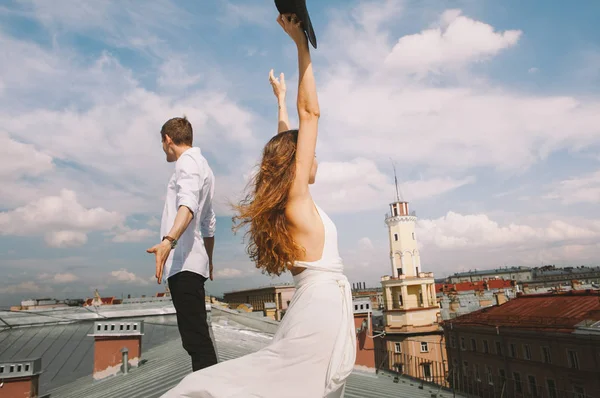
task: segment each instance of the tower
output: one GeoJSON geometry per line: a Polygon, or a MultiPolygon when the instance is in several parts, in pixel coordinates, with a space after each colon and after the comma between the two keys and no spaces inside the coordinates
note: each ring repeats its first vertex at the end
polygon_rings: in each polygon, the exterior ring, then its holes
{"type": "Polygon", "coordinates": [[[414,212],[409,214],[409,202],[398,200],[390,204],[390,213],[386,215],[385,222],[388,227],[389,240],[390,244],[390,258],[393,278],[397,278],[401,275],[412,277],[418,277],[421,271],[420,258],[415,232],[415,227],[417,218],[414,212]]]}

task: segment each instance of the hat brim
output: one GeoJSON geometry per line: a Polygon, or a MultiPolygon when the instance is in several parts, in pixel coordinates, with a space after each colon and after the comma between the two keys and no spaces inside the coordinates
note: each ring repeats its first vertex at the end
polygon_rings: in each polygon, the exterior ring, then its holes
{"type": "Polygon", "coordinates": [[[275,0],[275,4],[280,14],[288,14],[292,13],[296,15],[302,22],[302,26],[305,33],[311,45],[316,49],[317,47],[317,41],[313,26],[307,9],[305,0],[275,0]]]}

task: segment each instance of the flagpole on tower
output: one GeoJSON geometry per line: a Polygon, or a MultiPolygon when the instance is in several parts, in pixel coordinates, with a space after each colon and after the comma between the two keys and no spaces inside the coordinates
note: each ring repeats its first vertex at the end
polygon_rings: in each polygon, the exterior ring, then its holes
{"type": "Polygon", "coordinates": [[[395,164],[391,158],[390,159],[390,160],[392,163],[394,174],[394,181],[395,185],[396,195],[397,202],[400,202],[401,200],[400,198],[401,196],[398,184],[397,175],[396,171],[395,164]]]}

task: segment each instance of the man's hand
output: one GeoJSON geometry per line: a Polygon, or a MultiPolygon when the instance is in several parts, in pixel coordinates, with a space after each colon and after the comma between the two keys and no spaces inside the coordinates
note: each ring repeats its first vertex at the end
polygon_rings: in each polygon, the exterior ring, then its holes
{"type": "Polygon", "coordinates": [[[212,282],[213,279],[213,266],[212,261],[209,265],[209,277],[212,282]]]}
{"type": "Polygon", "coordinates": [[[149,253],[154,253],[156,262],[156,271],[155,276],[159,285],[162,281],[163,271],[164,265],[170,253],[171,249],[171,243],[167,240],[163,240],[162,242],[146,250],[149,253]]]}

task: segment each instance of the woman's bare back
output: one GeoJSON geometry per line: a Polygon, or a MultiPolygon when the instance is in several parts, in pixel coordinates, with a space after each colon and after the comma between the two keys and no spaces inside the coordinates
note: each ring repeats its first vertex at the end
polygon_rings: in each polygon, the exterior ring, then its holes
{"type": "MultiPolygon", "coordinates": [[[[295,242],[305,249],[304,257],[296,259],[299,261],[313,262],[321,259],[325,241],[325,235],[324,226],[322,220],[311,196],[307,195],[306,197],[296,199],[288,203],[285,211],[288,224],[288,228],[295,242]]],[[[305,270],[303,267],[296,267],[292,265],[289,268],[294,276],[305,270]]]]}

